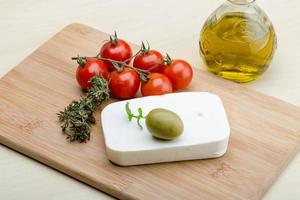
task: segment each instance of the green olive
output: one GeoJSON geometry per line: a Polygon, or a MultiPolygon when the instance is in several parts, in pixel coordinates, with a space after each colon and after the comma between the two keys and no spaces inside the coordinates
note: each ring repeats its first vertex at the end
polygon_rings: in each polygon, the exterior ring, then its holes
{"type": "Polygon", "coordinates": [[[152,135],[156,138],[162,139],[165,140],[170,140],[174,139],[178,137],[182,134],[184,127],[183,122],[179,116],[175,113],[169,110],[161,108],[156,108],[149,112],[147,116],[146,117],[146,124],[147,128],[152,135]]]}

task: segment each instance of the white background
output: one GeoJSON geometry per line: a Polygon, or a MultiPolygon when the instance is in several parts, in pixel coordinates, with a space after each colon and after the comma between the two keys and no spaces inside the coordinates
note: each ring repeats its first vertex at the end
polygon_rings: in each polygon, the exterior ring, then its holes
{"type": "MultiPolygon", "coordinates": [[[[105,32],[111,33],[116,29],[120,37],[132,42],[139,44],[141,40],[148,40],[154,48],[164,52],[168,52],[173,58],[183,58],[187,60],[197,68],[204,68],[198,53],[198,42],[199,32],[205,20],[212,11],[224,1],[220,0],[166,0],[162,1],[156,0],[75,0],[71,1],[63,0],[0,0],[0,77],[7,72],[54,34],[70,23],[79,22],[89,25],[105,32]]],[[[294,104],[300,106],[300,0],[258,0],[258,4],[262,7],[271,19],[275,27],[278,38],[278,48],[271,66],[261,79],[246,86],[294,104]]],[[[107,195],[39,163],[0,145],[0,199],[65,199],[112,199],[107,195]]],[[[300,157],[298,154],[284,172],[277,180],[265,196],[264,200],[280,200],[284,199],[295,200],[300,199],[300,157]]]]}

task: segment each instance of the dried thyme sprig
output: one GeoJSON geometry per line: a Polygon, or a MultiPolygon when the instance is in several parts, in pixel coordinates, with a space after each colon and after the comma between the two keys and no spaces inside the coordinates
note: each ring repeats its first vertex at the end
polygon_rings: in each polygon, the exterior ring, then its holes
{"type": "Polygon", "coordinates": [[[65,109],[57,114],[60,122],[63,133],[67,135],[66,139],[70,141],[70,142],[77,141],[81,143],[90,140],[90,134],[91,124],[94,124],[96,122],[94,117],[93,112],[98,109],[102,102],[109,100],[109,92],[108,83],[102,76],[98,76],[94,77],[90,80],[92,87],[87,91],[86,96],[82,96],[78,101],[74,101],[69,104],[65,109]]]}

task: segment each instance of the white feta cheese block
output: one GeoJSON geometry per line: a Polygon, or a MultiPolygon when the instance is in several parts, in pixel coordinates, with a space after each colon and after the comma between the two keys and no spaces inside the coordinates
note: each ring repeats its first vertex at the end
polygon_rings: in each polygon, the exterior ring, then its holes
{"type": "Polygon", "coordinates": [[[117,164],[123,166],[187,160],[215,158],[224,155],[226,151],[230,134],[230,129],[226,114],[221,100],[217,95],[205,92],[182,92],[180,93],[175,93],[158,96],[153,96],[138,98],[112,103],[104,108],[101,114],[102,125],[108,159],[117,164]],[[184,122],[184,130],[181,136],[174,140],[166,141],[154,138],[147,129],[145,124],[145,120],[142,120],[143,129],[139,128],[135,120],[129,123],[125,109],[125,103],[129,101],[132,112],[137,114],[137,110],[140,106],[145,114],[156,108],[163,108],[168,109],[178,114],[184,122]]]}

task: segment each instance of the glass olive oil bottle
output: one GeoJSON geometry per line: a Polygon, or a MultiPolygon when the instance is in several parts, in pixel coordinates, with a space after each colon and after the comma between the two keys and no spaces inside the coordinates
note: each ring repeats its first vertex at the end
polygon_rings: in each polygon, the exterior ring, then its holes
{"type": "Polygon", "coordinates": [[[261,74],[265,72],[271,62],[276,46],[276,37],[273,26],[263,11],[255,4],[254,0],[228,0],[211,15],[206,22],[201,32],[199,44],[200,48],[200,52],[210,72],[227,79],[240,83],[250,82],[258,78],[261,74]]]}

